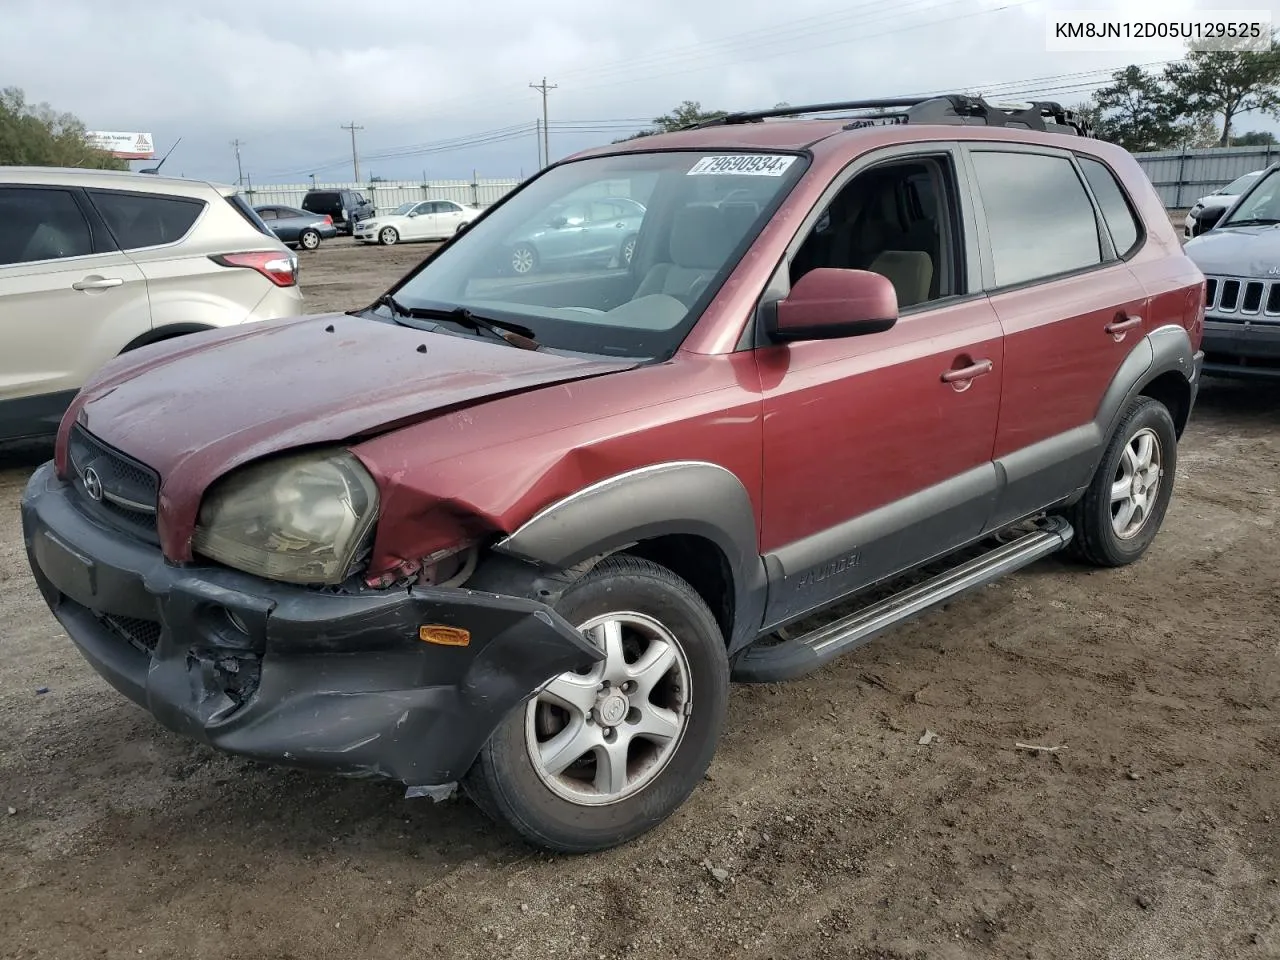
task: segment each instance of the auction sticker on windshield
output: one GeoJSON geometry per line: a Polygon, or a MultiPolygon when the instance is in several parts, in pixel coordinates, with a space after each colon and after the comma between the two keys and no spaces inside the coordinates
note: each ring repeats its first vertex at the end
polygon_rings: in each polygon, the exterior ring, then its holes
{"type": "Polygon", "coordinates": [[[689,170],[687,175],[743,175],[781,177],[797,158],[786,155],[737,154],[739,155],[710,156],[702,158],[689,170]]]}

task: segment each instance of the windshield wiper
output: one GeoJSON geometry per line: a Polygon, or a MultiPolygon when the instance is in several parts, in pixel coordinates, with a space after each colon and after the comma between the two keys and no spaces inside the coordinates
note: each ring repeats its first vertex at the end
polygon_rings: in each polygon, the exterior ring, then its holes
{"type": "Polygon", "coordinates": [[[534,350],[540,349],[541,345],[534,337],[531,329],[515,323],[495,319],[476,314],[468,308],[461,306],[450,308],[410,308],[400,305],[401,310],[407,311],[403,315],[415,318],[450,321],[479,330],[486,330],[510,344],[523,349],[534,350]]]}
{"type": "Polygon", "coordinates": [[[1273,225],[1280,224],[1280,219],[1272,218],[1248,218],[1244,219],[1231,221],[1222,226],[1243,226],[1266,225],[1273,225]]]}
{"type": "Polygon", "coordinates": [[[374,302],[373,307],[384,306],[389,308],[394,315],[406,317],[411,317],[412,313],[410,309],[402,304],[389,292],[378,297],[374,302]]]}

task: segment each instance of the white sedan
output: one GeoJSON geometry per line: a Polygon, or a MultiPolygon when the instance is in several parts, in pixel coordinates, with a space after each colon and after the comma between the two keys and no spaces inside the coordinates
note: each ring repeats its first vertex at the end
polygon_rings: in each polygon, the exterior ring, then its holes
{"type": "Polygon", "coordinates": [[[1229,208],[1266,170],[1256,170],[1244,175],[1212,194],[1199,199],[1188,212],[1184,219],[1184,237],[1189,238],[1193,237],[1197,226],[1196,219],[1201,210],[1210,206],[1229,208]]]}
{"type": "Polygon", "coordinates": [[[404,203],[388,214],[379,214],[357,224],[354,235],[357,240],[391,245],[403,241],[437,241],[449,239],[481,214],[478,208],[446,200],[428,200],[404,203]]]}

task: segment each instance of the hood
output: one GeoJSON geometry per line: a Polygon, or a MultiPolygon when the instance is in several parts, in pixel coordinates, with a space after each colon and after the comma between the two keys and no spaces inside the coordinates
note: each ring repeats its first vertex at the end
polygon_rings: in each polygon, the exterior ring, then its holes
{"type": "Polygon", "coordinates": [[[502,343],[425,332],[341,313],[253,323],[241,327],[185,336],[127,354],[105,366],[72,405],[73,413],[90,432],[161,474],[161,534],[170,557],[184,556],[200,497],[211,482],[241,464],[291,448],[370,436],[390,428],[495,397],[633,368],[636,361],[589,360],[518,349],[502,343]]]}
{"type": "Polygon", "coordinates": [[[1250,227],[1218,227],[1187,242],[1184,248],[1187,254],[1202,272],[1209,275],[1257,278],[1266,280],[1280,277],[1280,226],[1254,226],[1250,227]]]}

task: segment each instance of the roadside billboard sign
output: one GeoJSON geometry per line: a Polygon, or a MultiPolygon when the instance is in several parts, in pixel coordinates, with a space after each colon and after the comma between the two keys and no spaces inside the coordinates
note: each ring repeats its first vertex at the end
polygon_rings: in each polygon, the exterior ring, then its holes
{"type": "Polygon", "coordinates": [[[86,133],[86,140],[91,146],[107,152],[120,159],[153,159],[155,155],[153,139],[151,133],[90,131],[86,133]]]}

